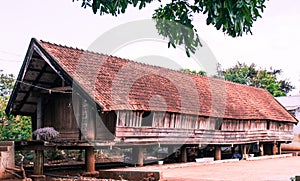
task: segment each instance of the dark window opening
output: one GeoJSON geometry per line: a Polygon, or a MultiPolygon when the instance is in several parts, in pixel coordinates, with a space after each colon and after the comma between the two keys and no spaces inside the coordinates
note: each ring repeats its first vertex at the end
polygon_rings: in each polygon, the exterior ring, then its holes
{"type": "Polygon", "coordinates": [[[219,118],[218,117],[215,121],[215,130],[221,130],[222,126],[223,119],[219,118]]]}
{"type": "Polygon", "coordinates": [[[267,130],[270,130],[270,121],[267,121],[267,130]]]}
{"type": "Polygon", "coordinates": [[[142,122],[141,126],[152,126],[153,117],[153,113],[150,111],[146,111],[144,112],[143,113],[142,118],[142,122]]]}

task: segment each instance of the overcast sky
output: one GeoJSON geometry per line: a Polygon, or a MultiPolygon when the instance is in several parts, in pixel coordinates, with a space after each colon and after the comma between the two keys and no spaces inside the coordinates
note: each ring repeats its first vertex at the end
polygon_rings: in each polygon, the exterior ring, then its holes
{"type": "MultiPolygon", "coordinates": [[[[91,10],[86,10],[80,7],[80,1],[73,3],[72,0],[15,0],[13,1],[1,1],[0,12],[1,31],[0,38],[0,70],[17,75],[27,50],[31,37],[55,43],[86,49],[100,36],[105,32],[119,25],[137,20],[150,18],[158,3],[151,4],[149,7],[141,11],[134,9],[130,9],[125,15],[121,15],[117,17],[94,15],[91,10]]],[[[217,61],[225,68],[235,65],[237,61],[244,62],[248,64],[255,63],[258,67],[267,68],[282,69],[283,73],[282,77],[289,79],[297,89],[290,94],[297,94],[300,89],[300,65],[299,61],[300,53],[300,37],[299,33],[300,27],[300,0],[271,0],[266,3],[267,7],[260,20],[254,23],[252,31],[254,35],[246,35],[240,38],[231,38],[216,30],[210,26],[206,26],[204,18],[195,18],[195,24],[201,38],[208,46],[214,55],[217,61]]],[[[130,55],[121,54],[126,58],[130,58],[130,55]]],[[[126,51],[129,54],[133,52],[126,51]]]]}

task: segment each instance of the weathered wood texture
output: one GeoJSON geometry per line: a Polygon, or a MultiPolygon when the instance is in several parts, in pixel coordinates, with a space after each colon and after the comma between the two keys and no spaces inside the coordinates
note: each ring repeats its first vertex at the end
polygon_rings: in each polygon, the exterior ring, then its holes
{"type": "Polygon", "coordinates": [[[110,140],[114,138],[114,135],[116,123],[116,114],[113,112],[107,112],[99,113],[96,105],[91,103],[84,99],[80,97],[69,94],[52,94],[48,99],[47,103],[45,106],[44,112],[43,127],[53,127],[60,132],[60,139],[73,140],[110,140]]]}
{"type": "Polygon", "coordinates": [[[37,175],[43,175],[44,163],[44,151],[42,150],[35,150],[35,154],[34,169],[34,174],[37,175]]]}
{"type": "Polygon", "coordinates": [[[126,127],[145,127],[168,128],[196,129],[213,130],[236,131],[243,131],[252,130],[250,131],[259,130],[271,130],[288,131],[292,131],[293,127],[292,123],[285,122],[281,122],[262,120],[245,120],[223,119],[210,117],[206,117],[194,115],[190,115],[174,113],[162,112],[155,112],[151,113],[152,117],[152,124],[149,126],[143,126],[143,115],[146,112],[140,111],[116,111],[117,116],[118,114],[117,126],[126,127]]]}
{"type": "Polygon", "coordinates": [[[219,146],[215,146],[215,160],[221,160],[221,147],[219,146]]]}
{"type": "Polygon", "coordinates": [[[119,111],[101,112],[94,103],[92,104],[79,96],[72,99],[71,95],[62,94],[53,94],[53,99],[49,99],[48,103],[45,107],[44,120],[44,126],[51,126],[58,130],[61,134],[61,139],[84,139],[92,141],[103,142],[117,140],[124,140],[131,143],[154,142],[160,141],[172,144],[173,142],[182,144],[187,142],[194,144],[205,143],[210,144],[214,143],[219,144],[234,144],[247,143],[261,141],[291,141],[293,137],[292,131],[293,127],[293,123],[283,122],[279,122],[267,120],[233,120],[174,113],[162,112],[126,111],[119,111]]]}
{"type": "Polygon", "coordinates": [[[293,138],[293,132],[279,131],[268,130],[252,131],[233,131],[211,130],[188,129],[160,128],[146,128],[120,127],[116,127],[116,137],[123,141],[125,143],[149,143],[174,144],[222,144],[226,145],[233,144],[239,144],[259,142],[287,141],[291,141],[293,138]]]}
{"type": "Polygon", "coordinates": [[[60,132],[60,139],[64,139],[68,140],[69,139],[76,140],[78,139],[79,131],[77,122],[75,118],[74,112],[72,106],[72,99],[70,94],[52,94],[48,99],[46,104],[45,105],[43,117],[44,117],[43,122],[43,127],[55,127],[53,128],[60,132]]]}
{"type": "Polygon", "coordinates": [[[94,172],[95,170],[95,161],[94,148],[92,147],[87,147],[85,150],[85,161],[86,171],[89,172],[94,172]]]}

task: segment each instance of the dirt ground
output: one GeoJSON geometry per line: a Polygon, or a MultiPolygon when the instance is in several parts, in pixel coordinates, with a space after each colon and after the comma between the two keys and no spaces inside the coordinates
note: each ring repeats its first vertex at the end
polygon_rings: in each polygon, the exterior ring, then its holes
{"type": "Polygon", "coordinates": [[[247,161],[243,160],[235,162],[226,163],[208,164],[203,164],[193,163],[187,166],[183,164],[181,168],[172,167],[172,165],[152,166],[148,166],[140,168],[134,168],[137,170],[157,170],[162,172],[164,178],[168,181],[209,181],[218,181],[222,180],[227,181],[290,181],[290,178],[300,174],[300,158],[298,155],[297,157],[279,158],[267,159],[263,160],[247,161]]]}

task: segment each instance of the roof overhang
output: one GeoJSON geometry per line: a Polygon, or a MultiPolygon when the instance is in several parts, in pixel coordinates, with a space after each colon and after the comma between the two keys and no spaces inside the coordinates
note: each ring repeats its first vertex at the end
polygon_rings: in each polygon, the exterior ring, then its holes
{"type": "Polygon", "coordinates": [[[37,105],[40,97],[42,93],[52,89],[56,87],[64,87],[67,85],[71,85],[71,79],[44,49],[41,47],[36,39],[32,39],[28,49],[23,63],[15,84],[11,95],[9,100],[5,111],[8,115],[12,114],[17,115],[33,115],[36,111],[37,105]]]}

